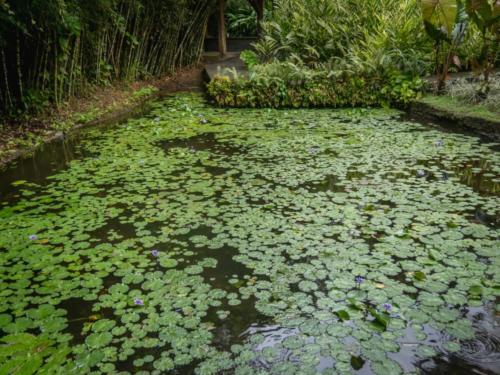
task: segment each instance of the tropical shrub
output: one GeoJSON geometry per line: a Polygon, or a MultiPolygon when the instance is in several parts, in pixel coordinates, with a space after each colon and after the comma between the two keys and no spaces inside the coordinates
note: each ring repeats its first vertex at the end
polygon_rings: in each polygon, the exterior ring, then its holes
{"type": "Polygon", "coordinates": [[[258,65],[259,61],[256,53],[252,50],[245,50],[240,53],[240,58],[245,64],[251,70],[254,66],[258,65]]]}
{"type": "Polygon", "coordinates": [[[437,74],[437,90],[440,94],[443,92],[451,64],[460,65],[456,52],[459,46],[463,41],[467,28],[468,21],[463,2],[460,0],[421,0],[422,13],[425,29],[430,38],[434,40],[435,69],[437,74]]]}
{"type": "Polygon", "coordinates": [[[490,75],[494,68],[496,62],[499,57],[500,31],[500,0],[466,0],[466,9],[467,13],[479,30],[481,38],[481,45],[480,54],[473,60],[475,68],[481,72],[484,78],[484,82],[478,93],[480,97],[486,97],[490,90],[489,79],[490,75]]]}
{"type": "Polygon", "coordinates": [[[274,108],[293,107],[339,107],[405,105],[418,96],[424,85],[423,79],[402,74],[396,71],[382,75],[368,74],[364,73],[336,72],[323,69],[313,69],[302,66],[297,66],[289,62],[262,65],[255,67],[249,78],[239,77],[232,78],[225,76],[217,76],[208,84],[208,93],[215,103],[220,106],[239,107],[270,107],[274,108]]]}
{"type": "Polygon", "coordinates": [[[226,21],[227,25],[227,29],[229,36],[234,37],[255,36],[257,33],[257,18],[254,10],[247,0],[230,0],[227,4],[225,12],[226,21]]]}
{"type": "Polygon", "coordinates": [[[208,90],[217,105],[261,107],[326,107],[397,105],[405,105],[419,94],[423,87],[423,81],[417,77],[432,71],[432,44],[425,34],[421,21],[421,8],[415,0],[367,0],[363,1],[345,0],[275,0],[273,12],[269,12],[262,26],[262,37],[254,46],[253,51],[245,51],[241,56],[250,70],[249,78],[239,77],[232,79],[218,77],[209,84],[208,90]]]}
{"type": "Polygon", "coordinates": [[[432,61],[431,57],[432,45],[426,36],[421,24],[421,11],[416,0],[367,0],[361,1],[347,0],[275,0],[275,9],[263,24],[263,39],[254,45],[261,62],[269,62],[274,60],[300,62],[312,68],[324,63],[350,65],[361,64],[376,68],[380,65],[412,74],[424,74],[432,69],[432,61]]]}

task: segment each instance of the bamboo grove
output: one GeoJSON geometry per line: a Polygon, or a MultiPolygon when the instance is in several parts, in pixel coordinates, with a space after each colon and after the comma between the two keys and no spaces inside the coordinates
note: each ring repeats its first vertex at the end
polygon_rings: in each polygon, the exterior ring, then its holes
{"type": "Polygon", "coordinates": [[[37,109],[49,103],[59,104],[72,95],[82,95],[91,84],[104,84],[118,80],[133,80],[159,76],[173,72],[176,68],[197,62],[200,57],[212,0],[0,0],[0,112],[9,113],[37,109]]]}

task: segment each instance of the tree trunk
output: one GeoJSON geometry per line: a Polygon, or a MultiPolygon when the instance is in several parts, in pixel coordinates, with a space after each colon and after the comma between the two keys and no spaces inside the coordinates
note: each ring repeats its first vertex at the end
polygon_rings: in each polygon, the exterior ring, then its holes
{"type": "Polygon", "coordinates": [[[219,52],[221,57],[225,56],[227,52],[227,45],[225,25],[225,18],[224,14],[225,6],[225,0],[218,0],[219,8],[218,31],[218,44],[219,52]]]}
{"type": "Polygon", "coordinates": [[[261,31],[261,29],[260,25],[263,19],[264,15],[264,1],[266,0],[249,0],[250,5],[252,6],[255,11],[257,15],[258,29],[259,35],[261,31]]]}

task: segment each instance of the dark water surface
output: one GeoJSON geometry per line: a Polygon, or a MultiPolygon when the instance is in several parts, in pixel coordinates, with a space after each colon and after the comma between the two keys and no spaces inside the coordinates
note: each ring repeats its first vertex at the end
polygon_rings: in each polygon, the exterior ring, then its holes
{"type": "Polygon", "coordinates": [[[26,340],[48,339],[43,346],[34,341],[33,347],[5,357],[6,345],[0,349],[0,365],[19,370],[19,361],[37,368],[56,363],[60,373],[227,374],[399,374],[500,374],[500,256],[498,234],[500,168],[498,146],[466,134],[456,134],[402,119],[397,112],[378,110],[226,110],[207,107],[198,95],[180,94],[157,103],[149,114],[120,124],[84,130],[62,142],[51,143],[30,157],[17,162],[0,173],[0,268],[1,274],[0,335],[26,340]],[[25,362],[28,350],[42,352],[42,362],[25,362]]]}

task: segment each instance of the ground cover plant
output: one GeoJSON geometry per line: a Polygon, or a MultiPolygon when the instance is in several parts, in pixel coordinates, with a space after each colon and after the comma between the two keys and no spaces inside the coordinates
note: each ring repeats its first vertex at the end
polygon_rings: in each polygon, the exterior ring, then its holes
{"type": "Polygon", "coordinates": [[[356,373],[395,374],[431,371],[495,373],[500,363],[494,319],[500,308],[498,302],[500,281],[498,244],[499,190],[499,158],[492,144],[484,144],[476,137],[451,133],[402,119],[399,111],[376,109],[322,110],[283,110],[219,109],[207,106],[199,95],[183,94],[159,101],[150,114],[107,129],[89,129],[75,150],[76,157],[63,168],[36,181],[32,175],[10,177],[11,186],[2,193],[0,204],[0,373],[143,374],[343,374],[356,373]]]}

